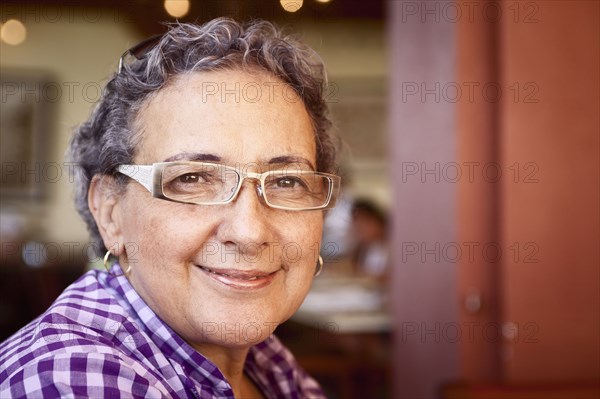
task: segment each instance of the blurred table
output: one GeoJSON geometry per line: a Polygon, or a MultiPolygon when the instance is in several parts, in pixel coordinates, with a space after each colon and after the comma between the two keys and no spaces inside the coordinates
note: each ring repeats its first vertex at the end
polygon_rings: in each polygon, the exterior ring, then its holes
{"type": "Polygon", "coordinates": [[[315,281],[312,288],[300,308],[292,317],[293,321],[318,328],[329,330],[333,328],[340,334],[359,333],[386,333],[391,331],[391,319],[384,307],[384,290],[372,280],[366,279],[343,277],[330,277],[315,281]]]}
{"type": "Polygon", "coordinates": [[[328,277],[316,279],[306,299],[291,320],[279,327],[277,334],[293,352],[301,366],[321,383],[330,398],[382,398],[389,396],[389,387],[390,339],[392,326],[391,319],[384,306],[385,299],[383,289],[372,280],[343,277],[328,277]]]}

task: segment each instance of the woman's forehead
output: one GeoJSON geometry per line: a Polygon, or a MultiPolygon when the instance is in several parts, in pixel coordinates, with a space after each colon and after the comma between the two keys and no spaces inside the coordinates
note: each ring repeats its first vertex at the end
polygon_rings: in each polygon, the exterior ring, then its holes
{"type": "Polygon", "coordinates": [[[209,71],[195,71],[183,73],[173,77],[161,92],[173,91],[178,94],[183,89],[189,89],[196,95],[198,100],[206,103],[213,102],[228,103],[232,104],[244,102],[253,103],[275,103],[282,100],[289,103],[302,103],[302,99],[297,94],[294,88],[269,72],[253,67],[249,67],[245,69],[238,68],[209,71]]]}
{"type": "Polygon", "coordinates": [[[136,162],[158,162],[183,152],[191,153],[210,154],[236,161],[256,162],[283,156],[297,156],[315,163],[316,149],[314,131],[310,118],[302,101],[289,86],[275,79],[269,81],[267,75],[250,74],[240,71],[220,71],[188,74],[177,79],[168,87],[151,98],[138,117],[137,124],[140,128],[141,136],[136,162]]]}

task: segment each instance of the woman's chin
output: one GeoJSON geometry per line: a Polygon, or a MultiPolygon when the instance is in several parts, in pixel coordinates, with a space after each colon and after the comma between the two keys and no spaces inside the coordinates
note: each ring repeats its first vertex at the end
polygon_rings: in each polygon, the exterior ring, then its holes
{"type": "Polygon", "coordinates": [[[255,345],[263,341],[269,337],[280,323],[272,321],[252,319],[253,320],[245,320],[242,316],[235,321],[223,322],[206,322],[202,323],[202,341],[218,343],[224,346],[236,346],[243,347],[255,345]]]}
{"type": "Polygon", "coordinates": [[[251,322],[246,324],[240,323],[225,324],[224,323],[209,327],[204,323],[203,334],[194,341],[191,345],[202,353],[202,348],[208,346],[218,347],[232,349],[246,349],[262,342],[269,338],[278,324],[271,325],[271,323],[260,324],[255,322],[251,322]]]}

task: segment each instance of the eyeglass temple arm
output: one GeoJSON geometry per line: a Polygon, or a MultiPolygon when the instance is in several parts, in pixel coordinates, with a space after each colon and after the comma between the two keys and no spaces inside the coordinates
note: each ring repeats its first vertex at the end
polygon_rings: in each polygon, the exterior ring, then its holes
{"type": "Polygon", "coordinates": [[[133,47],[124,52],[121,56],[119,60],[119,66],[118,64],[117,74],[120,74],[124,66],[126,57],[129,55],[131,55],[139,60],[144,54],[150,50],[159,42],[163,35],[164,34],[158,34],[150,37],[144,40],[133,47]]]}
{"type": "Polygon", "coordinates": [[[148,191],[153,192],[153,165],[120,165],[117,167],[117,171],[135,180],[144,186],[148,191]]]}

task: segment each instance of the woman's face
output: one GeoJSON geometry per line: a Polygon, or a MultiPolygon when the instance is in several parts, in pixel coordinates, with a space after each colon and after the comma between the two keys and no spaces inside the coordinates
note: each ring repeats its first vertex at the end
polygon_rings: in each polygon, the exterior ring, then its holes
{"type": "MultiPolygon", "coordinates": [[[[246,180],[234,202],[223,205],[203,206],[171,202],[155,198],[138,183],[132,182],[119,202],[121,240],[128,252],[120,257],[123,264],[131,266],[130,281],[149,306],[182,337],[197,347],[208,345],[244,347],[266,339],[276,326],[290,317],[302,302],[310,286],[318,257],[323,221],[322,211],[291,211],[272,209],[266,206],[257,192],[254,180],[246,180]]],[[[311,122],[303,103],[290,87],[272,77],[235,71],[220,71],[179,76],[169,87],[157,93],[140,113],[136,128],[141,131],[142,137],[134,163],[143,165],[174,160],[197,160],[222,163],[244,171],[257,172],[288,167],[314,168],[316,164],[316,146],[311,122]]]]}

